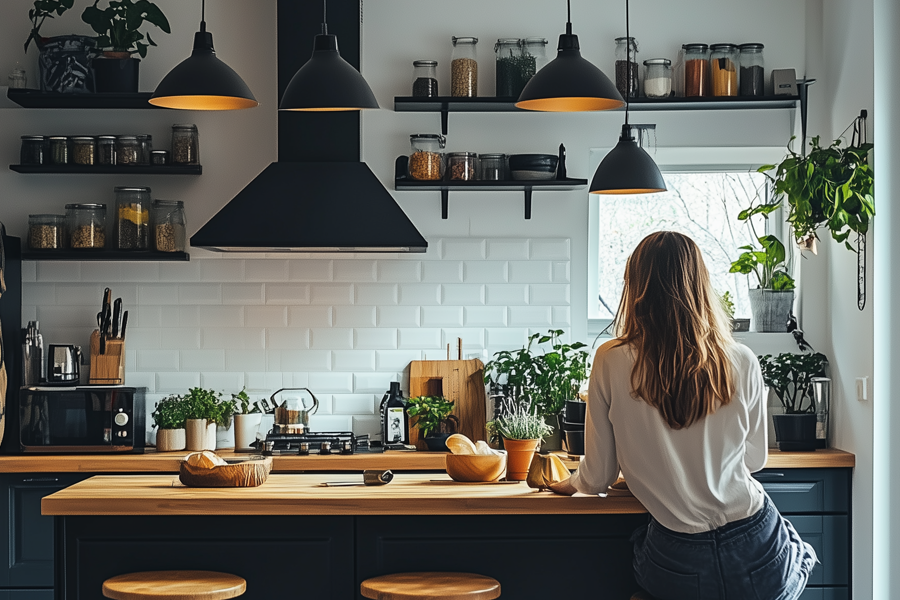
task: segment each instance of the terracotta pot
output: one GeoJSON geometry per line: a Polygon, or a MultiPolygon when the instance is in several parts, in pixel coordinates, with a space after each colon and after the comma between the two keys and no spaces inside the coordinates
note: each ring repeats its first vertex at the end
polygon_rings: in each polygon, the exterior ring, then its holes
{"type": "Polygon", "coordinates": [[[532,440],[512,440],[504,438],[503,443],[508,455],[507,472],[507,480],[522,481],[526,480],[531,463],[540,441],[536,439],[532,440]]]}
{"type": "Polygon", "coordinates": [[[176,451],[184,450],[186,446],[186,434],[185,429],[159,429],[156,434],[156,443],[157,451],[161,452],[176,451]]]}
{"type": "Polygon", "coordinates": [[[206,419],[188,419],[186,422],[186,449],[190,451],[200,451],[207,449],[208,439],[208,431],[206,419]]]}
{"type": "Polygon", "coordinates": [[[239,449],[250,448],[256,440],[257,433],[259,429],[262,418],[262,413],[254,414],[238,414],[234,416],[235,447],[239,449]]]}

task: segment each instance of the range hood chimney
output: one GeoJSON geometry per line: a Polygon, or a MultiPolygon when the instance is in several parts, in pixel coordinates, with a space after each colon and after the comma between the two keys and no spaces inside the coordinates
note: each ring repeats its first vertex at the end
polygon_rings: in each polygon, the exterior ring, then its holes
{"type": "MultiPolygon", "coordinates": [[[[272,163],[191,237],[191,246],[221,252],[392,252],[426,252],[427,242],[367,165],[359,160],[359,111],[310,113],[283,111],[279,113],[279,162],[272,163]]],[[[297,40],[308,40],[310,51],[321,20],[321,7],[315,3],[278,0],[278,73],[280,97],[293,75],[310,58],[305,49],[298,50],[297,40]]],[[[355,67],[359,67],[360,0],[330,0],[329,5],[329,29],[340,36],[342,56],[355,67]]]]}

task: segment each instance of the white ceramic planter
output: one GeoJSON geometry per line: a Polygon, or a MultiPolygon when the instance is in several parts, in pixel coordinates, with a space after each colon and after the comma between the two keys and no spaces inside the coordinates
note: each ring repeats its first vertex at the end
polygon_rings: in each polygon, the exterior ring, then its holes
{"type": "Polygon", "coordinates": [[[259,429],[263,414],[257,413],[255,414],[238,414],[234,416],[234,439],[235,447],[239,449],[243,449],[251,447],[256,440],[257,433],[259,429]]]}
{"type": "Polygon", "coordinates": [[[159,429],[156,433],[156,447],[158,452],[179,451],[184,450],[186,446],[186,431],[183,429],[159,429]]]}
{"type": "Polygon", "coordinates": [[[213,451],[216,449],[217,441],[217,424],[213,422],[207,424],[207,435],[205,447],[204,449],[213,451]]]}
{"type": "Polygon", "coordinates": [[[208,429],[206,419],[188,419],[186,422],[186,449],[190,451],[200,451],[207,449],[208,441],[208,429]]]}
{"type": "Polygon", "coordinates": [[[216,440],[216,449],[233,449],[235,446],[234,429],[233,425],[234,421],[233,418],[226,428],[221,425],[217,425],[216,440]]]}

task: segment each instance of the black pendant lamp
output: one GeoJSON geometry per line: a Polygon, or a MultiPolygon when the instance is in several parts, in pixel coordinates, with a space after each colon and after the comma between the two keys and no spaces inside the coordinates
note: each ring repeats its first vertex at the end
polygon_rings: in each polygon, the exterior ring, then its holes
{"type": "MultiPolygon", "coordinates": [[[[598,167],[591,182],[590,193],[597,194],[639,194],[665,192],[667,188],[658,167],[650,156],[637,142],[633,134],[633,128],[629,123],[629,107],[626,97],[625,106],[625,121],[619,141],[613,150],[606,155],[598,167]]],[[[626,0],[626,65],[631,69],[631,41],[630,34],[629,1],[626,0]]]]}
{"type": "Polygon", "coordinates": [[[315,36],[312,56],[295,74],[288,85],[281,100],[280,109],[292,111],[351,111],[365,109],[378,109],[379,106],[371,89],[361,74],[341,57],[338,50],[337,36],[327,33],[327,9],[323,0],[323,13],[322,34],[315,36]]]}
{"type": "Polygon", "coordinates": [[[250,89],[238,74],[216,56],[213,46],[212,34],[206,31],[205,14],[205,0],[203,0],[200,31],[195,34],[193,50],[191,56],[173,68],[159,84],[149,102],[154,105],[166,108],[190,110],[231,110],[251,108],[259,105],[250,89]]]}
{"type": "Polygon", "coordinates": [[[526,85],[516,103],[517,108],[529,110],[558,112],[601,111],[618,109],[626,103],[614,84],[602,71],[581,56],[578,37],[572,34],[571,11],[570,0],[567,0],[568,19],[565,34],[560,34],[557,57],[537,72],[526,85]]]}

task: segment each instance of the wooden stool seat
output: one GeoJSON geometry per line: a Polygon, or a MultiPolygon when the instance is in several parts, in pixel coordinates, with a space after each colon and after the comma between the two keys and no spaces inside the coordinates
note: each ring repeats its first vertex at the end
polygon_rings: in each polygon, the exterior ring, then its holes
{"type": "Polygon", "coordinates": [[[114,600],[226,600],[242,595],[246,590],[246,582],[243,578],[230,574],[208,571],[185,571],[173,570],[130,573],[113,577],[104,582],[102,588],[103,595],[114,600]]]}
{"type": "Polygon", "coordinates": [[[486,576],[469,573],[437,572],[419,572],[417,573],[402,573],[380,576],[363,581],[360,587],[361,593],[365,598],[376,600],[492,600],[500,596],[500,585],[498,581],[486,576]]]}

